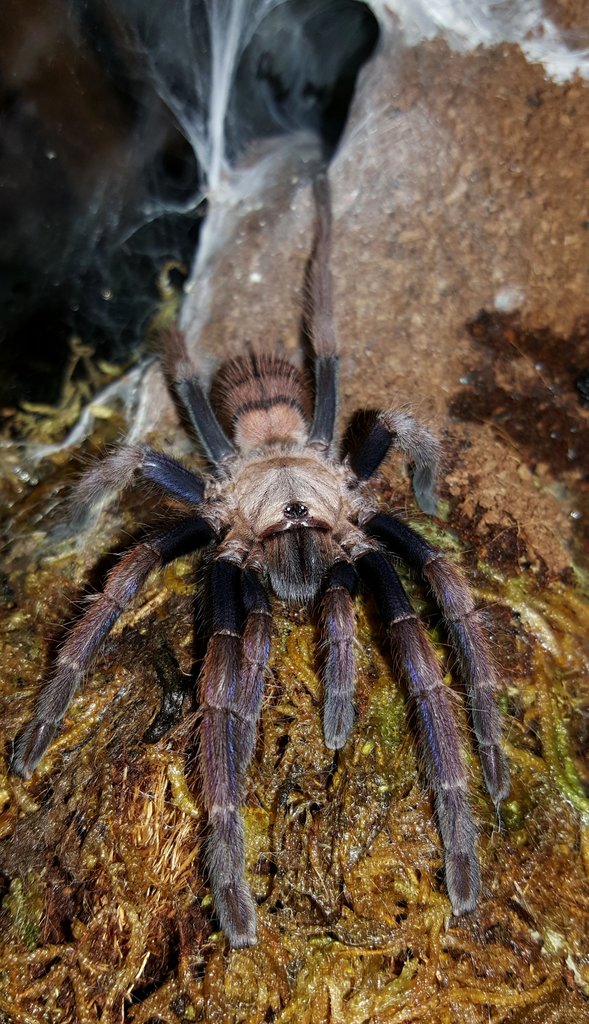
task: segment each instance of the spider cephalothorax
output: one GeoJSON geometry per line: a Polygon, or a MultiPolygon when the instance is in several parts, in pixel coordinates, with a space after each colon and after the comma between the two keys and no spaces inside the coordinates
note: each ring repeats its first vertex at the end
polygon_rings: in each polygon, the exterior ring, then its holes
{"type": "Polygon", "coordinates": [[[381,512],[367,482],[391,449],[402,451],[413,464],[413,487],[422,510],[434,511],[437,443],[425,428],[404,412],[376,412],[343,459],[334,446],[338,364],[332,320],[329,266],[330,212],[326,177],[316,179],[317,227],[310,274],[312,339],[316,355],[314,397],[303,375],[286,360],[267,354],[253,354],[230,362],[217,378],[218,418],[190,365],[181,335],[176,331],[167,344],[176,367],[176,387],[214,471],[209,477],[198,476],[173,459],[146,446],[120,448],[84,477],[77,494],[85,504],[104,491],[145,479],[185,506],[184,514],[131,550],[109,574],[105,588],[70,633],[60,652],[53,677],[40,695],[34,717],[16,741],[13,769],[28,778],[59,728],[79,681],[109,630],[152,570],[201,547],[208,548],[208,575],[204,598],[210,621],[210,637],[200,677],[202,795],[209,815],[208,866],[216,912],[232,946],[255,943],[255,907],[245,877],[243,826],[240,813],[246,769],[252,756],[271,639],[271,595],[292,603],[314,603],[327,649],[323,669],[325,742],[336,750],[348,739],[354,721],[354,596],[360,580],[373,594],[388,630],[395,667],[404,678],[418,714],[423,752],[444,847],[447,888],[455,914],[474,909],[479,891],[479,870],[460,737],[436,655],[385,551],[399,557],[420,573],[439,605],[469,695],[471,718],[488,791],[497,803],[508,793],[508,771],[500,745],[500,719],[494,700],[495,678],[479,613],[458,570],[401,519],[381,512]]]}

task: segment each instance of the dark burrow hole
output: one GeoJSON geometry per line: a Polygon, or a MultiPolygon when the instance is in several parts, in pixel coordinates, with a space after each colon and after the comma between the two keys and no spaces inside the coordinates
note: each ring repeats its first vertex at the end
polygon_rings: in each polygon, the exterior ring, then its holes
{"type": "MultiPolygon", "coordinates": [[[[9,410],[23,400],[56,404],[61,396],[72,331],[93,347],[96,359],[124,362],[143,340],[146,324],[158,301],[157,275],[168,259],[191,265],[206,207],[194,204],[205,178],[180,122],[184,111],[202,117],[207,89],[195,86],[195,67],[207,66],[209,43],[205,0],[193,0],[189,6],[154,0],[147,6],[123,0],[114,7],[105,0],[72,0],[56,25],[55,9],[22,6],[12,32],[0,90],[0,126],[4,145],[0,157],[0,218],[3,242],[0,263],[0,404],[9,410]],[[23,69],[18,56],[34,44],[36,58],[23,69]]],[[[327,155],[334,151],[344,127],[359,70],[374,51],[379,33],[376,19],[367,6],[354,0],[285,0],[262,18],[237,62],[226,122],[227,154],[236,161],[252,141],[307,128],[321,135],[327,155]]]]}
{"type": "Polygon", "coordinates": [[[399,924],[406,920],[408,916],[407,911],[408,906],[407,901],[403,900],[398,900],[396,903],[397,912],[395,915],[395,921],[399,924]]]}
{"type": "Polygon", "coordinates": [[[284,909],[284,904],[282,900],[278,899],[272,904],[268,908],[268,913],[272,914],[277,913],[284,909]]]}

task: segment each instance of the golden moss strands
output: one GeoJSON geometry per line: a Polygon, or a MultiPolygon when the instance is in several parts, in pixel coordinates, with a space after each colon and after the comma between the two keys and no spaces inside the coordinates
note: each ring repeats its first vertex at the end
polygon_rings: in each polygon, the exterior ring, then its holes
{"type": "MultiPolygon", "coordinates": [[[[141,744],[142,723],[149,718],[134,689],[148,673],[143,660],[135,680],[127,658],[135,620],[131,612],[106,658],[110,664],[120,649],[125,668],[114,675],[125,691],[112,717],[105,713],[116,687],[99,672],[78,699],[51,771],[27,785],[3,772],[0,784],[9,797],[2,822],[12,835],[12,854],[28,848],[32,835],[41,846],[35,865],[12,883],[4,900],[0,959],[4,981],[0,1009],[11,1020],[93,1021],[103,1019],[220,1020],[238,1005],[240,1021],[263,1021],[270,1008],[279,1021],[361,1020],[471,1022],[482,1005],[490,1021],[529,1021],[535,1006],[545,1015],[566,996],[570,1006],[588,984],[583,957],[588,916],[586,800],[565,718],[583,696],[570,685],[579,679],[589,612],[576,590],[559,584],[542,589],[480,565],[479,592],[500,622],[504,610],[517,613],[515,635],[500,627],[496,637],[512,646],[512,670],[504,698],[511,710],[506,740],[515,780],[500,835],[484,798],[477,801],[482,861],[489,887],[475,920],[450,921],[447,898],[435,875],[441,864],[439,840],[419,775],[415,746],[406,726],[406,703],[375,640],[372,610],[358,600],[360,722],[336,767],[323,745],[318,711],[321,701],[312,625],[279,617],[257,760],[248,797],[248,856],[260,905],[260,943],[255,949],[228,954],[222,933],[212,933],[199,857],[202,821],[192,770],[191,731],[184,722],[158,745],[141,744]],[[116,719],[120,714],[134,722],[132,747],[118,742],[116,719]],[[517,671],[517,659],[525,663],[531,643],[533,651],[530,674],[517,671]],[[57,794],[45,808],[50,783],[57,794]],[[78,758],[66,752],[82,743],[78,758]]],[[[187,626],[170,608],[189,608],[172,589],[151,611],[156,622],[164,614],[181,637],[187,626]]],[[[438,527],[435,542],[454,546],[454,540],[438,527]]],[[[157,707],[158,687],[150,676],[151,709],[157,707]]]]}

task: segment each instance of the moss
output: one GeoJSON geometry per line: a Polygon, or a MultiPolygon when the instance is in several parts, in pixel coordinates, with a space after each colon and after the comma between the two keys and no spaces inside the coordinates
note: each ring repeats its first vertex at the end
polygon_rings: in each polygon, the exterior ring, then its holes
{"type": "Polygon", "coordinates": [[[35,950],[39,943],[41,910],[43,905],[39,893],[34,891],[34,880],[30,879],[28,888],[20,878],[14,878],[10,884],[8,891],[3,900],[3,909],[9,913],[11,925],[18,938],[28,950],[35,950]]]}
{"type": "MultiPolygon", "coordinates": [[[[259,944],[254,950],[228,951],[223,934],[216,932],[201,861],[203,819],[194,771],[194,716],[190,714],[156,745],[142,745],[141,735],[158,706],[157,680],[149,661],[156,656],[155,635],[165,627],[170,643],[183,642],[191,615],[185,564],[160,595],[155,581],[112,639],[94,677],[76,701],[41,771],[27,785],[2,771],[5,876],[9,877],[0,957],[5,981],[0,1007],[10,1020],[83,1021],[125,1019],[135,1022],[193,1020],[267,1021],[386,1020],[470,1021],[477,1006],[493,1021],[532,1020],[533,1007],[549,1008],[562,988],[580,1013],[589,981],[586,971],[588,803],[566,722],[585,666],[582,642],[589,624],[589,608],[577,591],[560,583],[541,591],[523,575],[511,580],[481,565],[478,596],[509,612],[516,629],[509,639],[524,666],[532,643],[531,672],[519,676],[516,657],[504,698],[510,709],[506,741],[515,780],[499,832],[472,758],[485,896],[472,919],[452,919],[442,880],[440,844],[428,797],[422,786],[410,715],[380,644],[373,609],[358,600],[358,725],[337,759],[323,747],[317,635],[313,624],[277,615],[271,672],[246,807],[249,870],[259,902],[259,944]]],[[[55,560],[44,577],[44,594],[36,616],[18,614],[5,622],[21,670],[34,684],[40,659],[36,623],[45,620],[61,578],[55,560]]],[[[23,608],[41,595],[21,566],[10,577],[23,608]]],[[[9,732],[15,732],[28,713],[28,701],[15,701],[12,682],[9,732]]],[[[440,523],[425,530],[441,546],[456,551],[456,541],[440,523]]],[[[434,611],[421,594],[425,614],[434,611]]]]}

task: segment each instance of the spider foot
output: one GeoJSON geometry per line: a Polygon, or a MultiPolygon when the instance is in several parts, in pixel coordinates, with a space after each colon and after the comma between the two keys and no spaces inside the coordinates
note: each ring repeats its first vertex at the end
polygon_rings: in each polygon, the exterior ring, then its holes
{"type": "Polygon", "coordinates": [[[476,834],[468,800],[465,777],[460,770],[461,779],[457,777],[439,789],[436,795],[436,806],[444,847],[446,885],[453,912],[457,916],[471,912],[476,906],[480,888],[480,870],[476,850],[476,834]]]}
{"type": "Polygon", "coordinates": [[[255,904],[250,890],[245,882],[242,881],[214,889],[214,905],[222,929],[227,937],[232,948],[240,948],[257,945],[256,926],[256,915],[255,904]]]}
{"type": "Polygon", "coordinates": [[[348,697],[342,700],[332,699],[326,703],[324,714],[324,735],[326,747],[331,750],[341,749],[347,741],[351,733],[354,723],[354,706],[348,697]]]}
{"type": "Polygon", "coordinates": [[[482,768],[487,789],[494,803],[499,804],[509,795],[510,787],[510,778],[508,765],[506,757],[500,746],[496,743],[485,744],[481,743],[479,749],[482,768]]]}
{"type": "Polygon", "coordinates": [[[16,740],[14,753],[11,762],[11,771],[24,779],[29,779],[44,753],[58,732],[61,724],[34,720],[19,734],[16,740]]]}
{"type": "Polygon", "coordinates": [[[256,945],[256,912],[253,897],[244,877],[245,871],[245,851],[243,822],[236,808],[216,806],[210,813],[210,833],[207,846],[208,869],[215,911],[221,927],[233,948],[256,945]]]}
{"type": "Polygon", "coordinates": [[[476,907],[480,886],[480,873],[477,858],[472,852],[467,852],[446,853],[445,866],[446,885],[452,908],[453,914],[459,916],[473,911],[476,907]]]}

